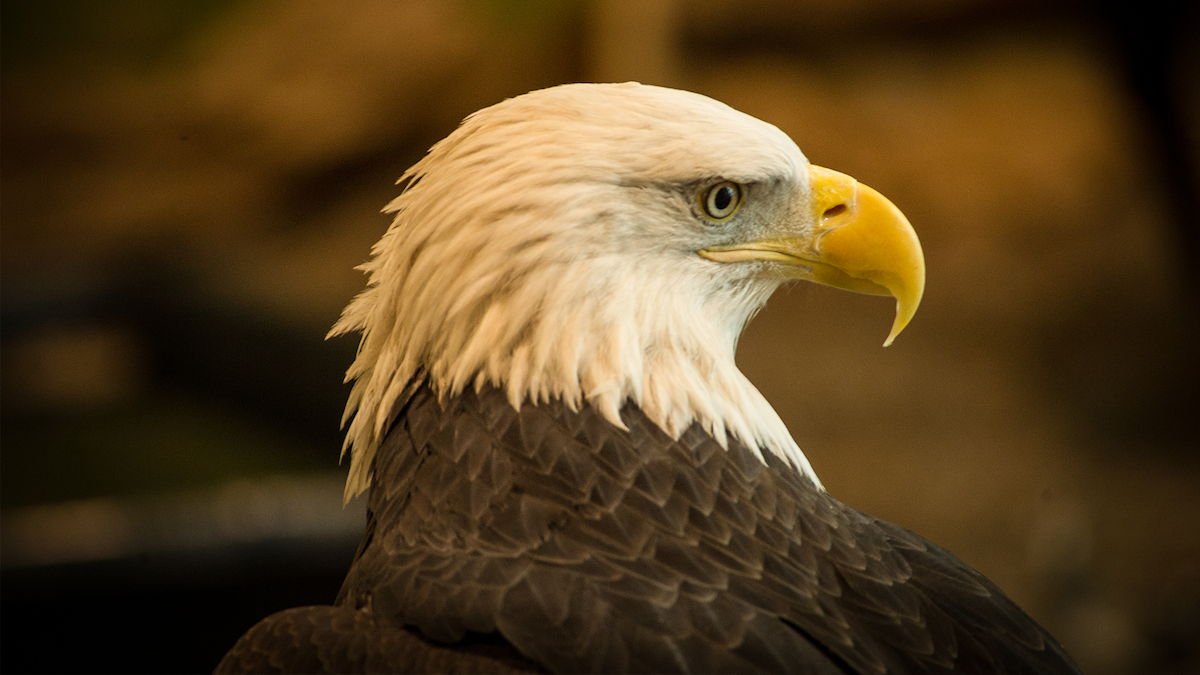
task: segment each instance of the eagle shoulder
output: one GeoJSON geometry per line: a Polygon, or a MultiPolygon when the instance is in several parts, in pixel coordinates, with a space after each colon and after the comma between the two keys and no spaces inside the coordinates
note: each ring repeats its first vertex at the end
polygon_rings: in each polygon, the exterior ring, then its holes
{"type": "Polygon", "coordinates": [[[908,531],[852,509],[827,495],[782,460],[752,452],[735,441],[726,450],[696,424],[673,440],[630,404],[622,410],[623,430],[586,405],[577,410],[555,400],[513,408],[502,391],[488,388],[443,398],[422,383],[399,412],[375,459],[368,533],[338,599],[342,607],[370,613],[376,621],[448,644],[496,634],[530,660],[556,672],[606,671],[707,672],[719,671],[928,672],[959,670],[1077,672],[1059,645],[994,585],[949,553],[908,531]]]}

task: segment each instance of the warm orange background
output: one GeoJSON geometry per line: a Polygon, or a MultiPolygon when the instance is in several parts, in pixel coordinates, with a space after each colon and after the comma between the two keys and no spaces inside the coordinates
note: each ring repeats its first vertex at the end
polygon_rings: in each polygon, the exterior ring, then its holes
{"type": "Polygon", "coordinates": [[[237,477],[336,469],[344,369],[354,341],[322,342],[323,333],[364,280],[355,270],[389,222],[378,210],[397,192],[392,182],[466,114],[506,97],[562,82],[635,80],[696,90],[780,126],[814,162],[853,175],[889,196],[909,217],[924,243],[929,275],[924,304],[894,347],[879,348],[891,322],[889,301],[803,285],[784,289],[746,331],[738,361],[782,415],[831,493],[851,505],[918,531],[981,569],[1048,627],[1091,674],[1200,670],[1200,384],[1196,342],[1200,319],[1196,167],[1200,151],[1200,36],[1193,13],[1149,1],[1097,12],[1083,3],[988,0],[706,1],[567,0],[5,3],[3,10],[0,296],[3,301],[3,505],[6,511],[52,501],[204,488],[237,477]]]}

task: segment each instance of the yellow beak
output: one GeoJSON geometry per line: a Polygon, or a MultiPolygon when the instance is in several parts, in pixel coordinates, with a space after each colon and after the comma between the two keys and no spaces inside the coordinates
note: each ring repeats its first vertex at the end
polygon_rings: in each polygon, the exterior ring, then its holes
{"type": "Polygon", "coordinates": [[[922,298],[925,279],[924,257],[916,233],[900,210],[878,192],[846,175],[817,166],[809,166],[811,196],[800,216],[814,225],[796,228],[795,224],[780,224],[780,236],[749,242],[708,248],[698,252],[701,256],[719,262],[766,260],[785,263],[776,267],[784,277],[804,279],[850,291],[895,297],[897,304],[896,318],[884,346],[888,346],[910,321],[922,298]],[[799,230],[805,234],[783,234],[799,230]]]}

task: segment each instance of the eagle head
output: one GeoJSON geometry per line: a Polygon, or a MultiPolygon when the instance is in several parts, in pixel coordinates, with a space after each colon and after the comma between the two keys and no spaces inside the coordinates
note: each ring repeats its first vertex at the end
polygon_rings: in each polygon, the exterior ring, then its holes
{"type": "Polygon", "coordinates": [[[810,165],[795,143],[779,129],[700,94],[629,83],[564,85],[519,96],[474,113],[400,178],[408,186],[384,210],[396,215],[365,265],[369,286],[350,303],[330,335],[361,331],[361,344],[346,379],[355,381],[345,413],[350,425],[344,450],[353,449],[347,499],[369,486],[371,461],[394,411],[413,381],[427,381],[442,397],[487,384],[503,389],[514,406],[559,399],[573,408],[591,404],[619,428],[623,405],[636,405],[674,438],[697,422],[723,444],[730,433],[752,448],[774,452],[820,485],[811,467],[774,410],[738,369],[733,358],[741,330],[782,282],[801,278],[850,290],[896,297],[898,311],[886,346],[914,314],[924,288],[924,264],[919,242],[907,220],[887,199],[848,176],[810,165]]]}

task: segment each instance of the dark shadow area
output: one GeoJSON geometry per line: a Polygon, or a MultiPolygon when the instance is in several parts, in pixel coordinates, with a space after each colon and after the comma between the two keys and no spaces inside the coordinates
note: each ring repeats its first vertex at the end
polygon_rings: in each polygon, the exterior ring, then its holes
{"type": "Polygon", "coordinates": [[[0,669],[7,673],[209,673],[243,632],[265,616],[285,608],[333,602],[358,542],[353,540],[271,542],[183,556],[162,556],[4,571],[2,576],[4,603],[0,669]]]}

